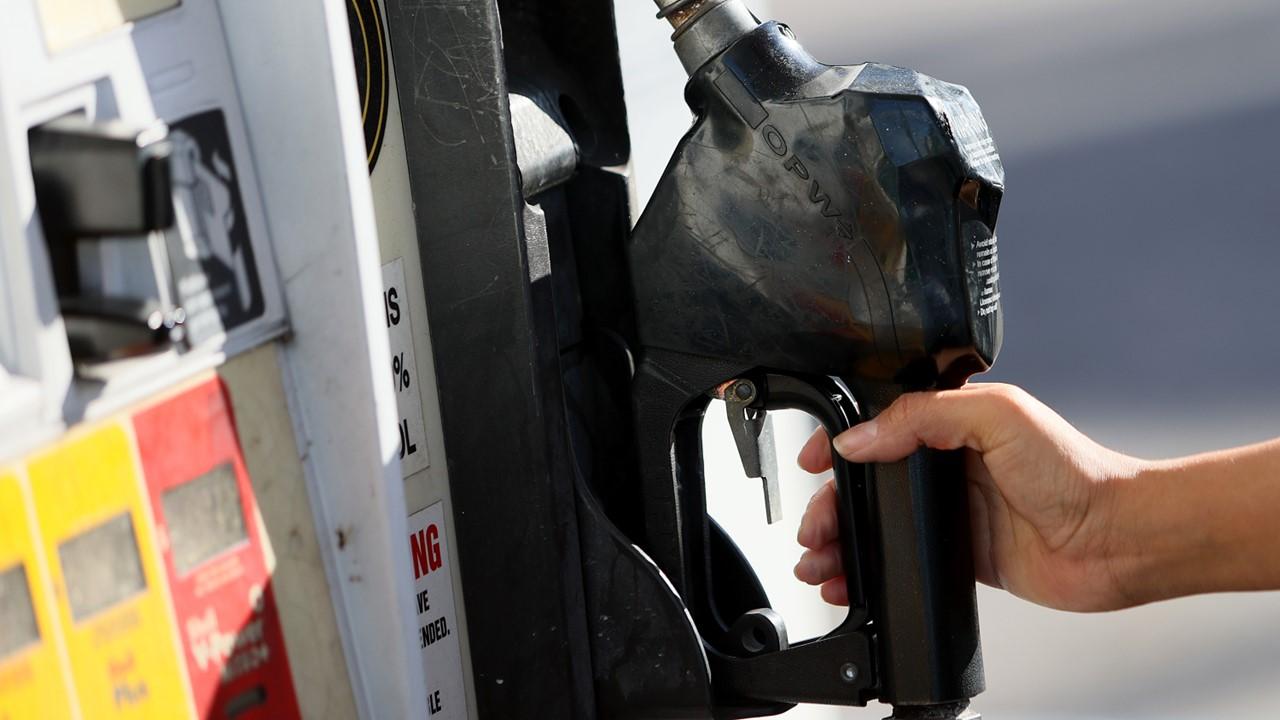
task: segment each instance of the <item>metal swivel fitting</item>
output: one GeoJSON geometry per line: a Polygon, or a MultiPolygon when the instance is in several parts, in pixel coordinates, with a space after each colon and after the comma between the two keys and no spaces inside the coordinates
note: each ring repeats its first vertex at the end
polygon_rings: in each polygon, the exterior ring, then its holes
{"type": "Polygon", "coordinates": [[[740,0],[655,0],[659,8],[658,17],[667,19],[675,29],[672,36],[676,52],[687,72],[691,74],[704,64],[729,47],[732,43],[759,25],[759,21],[740,0]]]}

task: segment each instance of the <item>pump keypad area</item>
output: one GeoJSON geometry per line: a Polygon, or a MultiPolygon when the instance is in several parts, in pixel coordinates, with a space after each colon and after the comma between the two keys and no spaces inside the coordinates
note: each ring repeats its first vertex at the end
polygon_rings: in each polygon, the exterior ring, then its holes
{"type": "Polygon", "coordinates": [[[0,470],[0,720],[68,718],[294,718],[300,716],[272,587],[270,556],[240,448],[225,388],[216,375],[207,377],[125,415],[72,433],[18,465],[0,470]]]}

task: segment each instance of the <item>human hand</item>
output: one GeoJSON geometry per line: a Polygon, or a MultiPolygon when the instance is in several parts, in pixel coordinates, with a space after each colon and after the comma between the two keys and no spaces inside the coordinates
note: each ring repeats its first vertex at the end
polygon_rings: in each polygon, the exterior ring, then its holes
{"type": "MultiPolygon", "coordinates": [[[[840,434],[833,443],[842,458],[855,463],[887,463],[902,460],[922,446],[943,450],[965,449],[975,567],[978,580],[1039,604],[1063,610],[1100,611],[1133,605],[1113,566],[1116,480],[1136,477],[1144,462],[1104,448],[1075,429],[1053,411],[1019,388],[998,384],[974,384],[958,390],[905,394],[875,419],[840,434]]],[[[828,481],[813,497],[801,521],[797,542],[807,548],[794,570],[798,579],[821,588],[822,597],[833,604],[848,604],[838,542],[834,482],[828,481]]],[[[831,442],[820,428],[803,447],[797,462],[811,474],[832,469],[831,442]]]]}

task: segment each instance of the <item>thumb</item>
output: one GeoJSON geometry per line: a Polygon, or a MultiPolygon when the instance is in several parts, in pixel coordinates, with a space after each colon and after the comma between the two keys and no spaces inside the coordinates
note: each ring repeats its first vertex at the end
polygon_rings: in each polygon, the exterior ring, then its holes
{"type": "Polygon", "coordinates": [[[883,463],[901,461],[923,445],[944,451],[967,447],[980,452],[987,452],[998,443],[1003,431],[1020,411],[1022,391],[1012,386],[997,384],[977,384],[954,390],[904,394],[878,416],[837,436],[833,442],[836,451],[848,461],[861,463],[876,462],[883,463]]]}

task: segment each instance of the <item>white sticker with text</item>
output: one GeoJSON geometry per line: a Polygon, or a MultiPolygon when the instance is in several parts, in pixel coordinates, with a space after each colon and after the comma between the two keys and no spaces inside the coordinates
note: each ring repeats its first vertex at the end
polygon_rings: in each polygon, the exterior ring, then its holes
{"type": "Polygon", "coordinates": [[[455,605],[452,573],[446,543],[443,502],[438,502],[409,517],[409,539],[414,577],[414,605],[417,618],[414,641],[421,651],[426,675],[429,708],[432,719],[466,719],[466,705],[460,642],[455,605]]]}
{"type": "Polygon", "coordinates": [[[406,478],[428,467],[429,463],[427,451],[421,394],[418,384],[419,376],[414,349],[412,325],[409,315],[410,302],[407,292],[402,258],[398,258],[382,267],[384,315],[390,339],[391,359],[387,372],[394,385],[399,413],[399,456],[402,468],[402,477],[406,478]]]}

